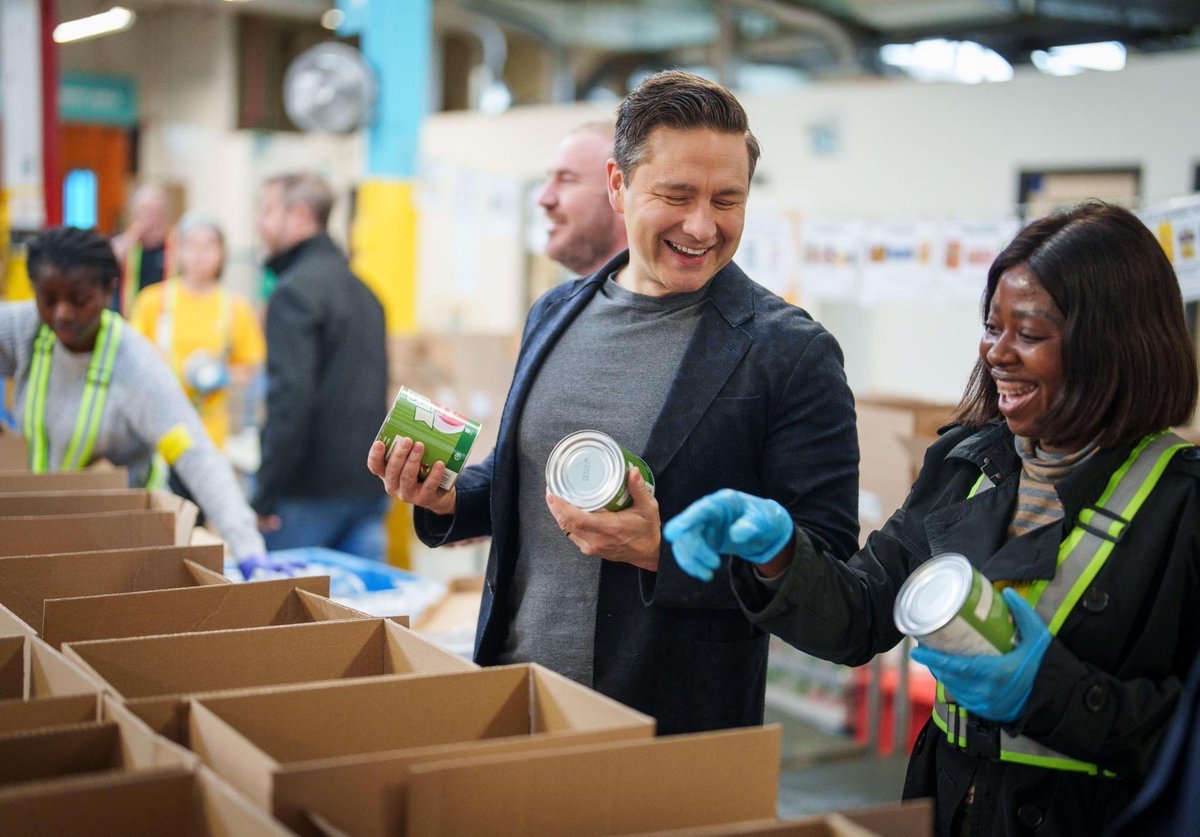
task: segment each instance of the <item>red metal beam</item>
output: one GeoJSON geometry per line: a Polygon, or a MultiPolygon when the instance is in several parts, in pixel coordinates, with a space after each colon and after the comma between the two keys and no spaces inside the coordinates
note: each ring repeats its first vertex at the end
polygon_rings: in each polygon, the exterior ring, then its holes
{"type": "Polygon", "coordinates": [[[43,189],[46,227],[62,225],[63,217],[62,174],[61,169],[61,143],[58,114],[59,71],[57,46],[53,40],[53,31],[57,23],[56,0],[39,0],[40,14],[41,56],[43,189]]]}

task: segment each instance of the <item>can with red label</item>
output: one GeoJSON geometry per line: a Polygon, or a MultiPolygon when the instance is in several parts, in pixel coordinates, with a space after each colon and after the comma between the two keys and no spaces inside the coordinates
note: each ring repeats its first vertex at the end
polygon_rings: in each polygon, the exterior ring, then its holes
{"type": "Polygon", "coordinates": [[[402,386],[379,432],[376,438],[384,442],[387,456],[391,455],[392,449],[399,438],[407,437],[424,445],[419,478],[424,479],[436,462],[443,461],[446,470],[439,488],[450,490],[464,466],[482,425],[451,409],[435,403],[428,398],[402,386]]]}

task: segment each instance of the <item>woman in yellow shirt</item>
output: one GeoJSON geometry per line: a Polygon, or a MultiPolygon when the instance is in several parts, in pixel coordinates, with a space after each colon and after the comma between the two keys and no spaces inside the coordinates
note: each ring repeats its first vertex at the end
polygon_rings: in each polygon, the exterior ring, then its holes
{"type": "Polygon", "coordinates": [[[148,287],[138,293],[130,317],[132,326],[156,344],[168,361],[200,415],[206,429],[216,447],[222,450],[229,428],[228,388],[232,382],[246,383],[265,359],[265,343],[261,326],[248,301],[219,285],[225,258],[224,236],[214,220],[190,212],[180,221],[180,275],[148,287]]]}

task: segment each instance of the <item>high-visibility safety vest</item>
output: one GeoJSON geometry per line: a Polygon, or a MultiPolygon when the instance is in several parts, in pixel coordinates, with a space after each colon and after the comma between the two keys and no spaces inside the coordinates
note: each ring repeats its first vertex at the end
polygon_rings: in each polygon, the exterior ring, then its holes
{"type": "MultiPolygon", "coordinates": [[[[1081,511],[1074,527],[1060,545],[1054,578],[1033,583],[1023,595],[1046,623],[1051,634],[1055,636],[1076,604],[1104,565],[1116,544],[1125,536],[1134,518],[1156,485],[1175,453],[1192,445],[1173,433],[1164,432],[1147,436],[1138,443],[1122,466],[1115,471],[1097,502],[1081,511]]],[[[1099,775],[1114,776],[1096,765],[1067,757],[1024,736],[1013,736],[1000,729],[999,760],[1053,769],[1099,775]]],[[[931,719],[952,745],[967,749],[968,711],[952,702],[939,681],[931,719]]],[[[995,487],[983,474],[970,491],[969,497],[995,487]]]]}
{"type": "MultiPolygon", "coordinates": [[[[125,325],[123,318],[108,309],[100,314],[100,325],[88,369],[74,429],[58,470],[79,471],[90,463],[104,410],[117,352],[125,325]]],[[[49,326],[42,324],[35,337],[24,415],[23,431],[28,443],[30,470],[36,473],[49,471],[49,446],[45,424],[46,402],[53,348],[57,338],[49,326]]],[[[153,459],[145,488],[160,488],[166,485],[167,476],[166,465],[157,454],[153,459]]]]}
{"type": "MultiPolygon", "coordinates": [[[[100,316],[100,326],[88,368],[74,430],[62,459],[60,470],[80,470],[89,463],[97,437],[124,323],[121,317],[105,309],[100,316]]],[[[37,474],[49,470],[49,448],[45,424],[46,401],[53,348],[57,338],[49,326],[42,324],[35,336],[28,391],[25,406],[23,431],[28,441],[30,469],[37,474]]]]}

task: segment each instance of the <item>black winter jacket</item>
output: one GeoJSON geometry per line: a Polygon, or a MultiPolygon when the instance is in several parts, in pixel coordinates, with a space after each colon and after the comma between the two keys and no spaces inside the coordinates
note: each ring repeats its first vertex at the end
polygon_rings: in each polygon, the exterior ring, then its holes
{"type": "MultiPolygon", "coordinates": [[[[975,786],[972,834],[1095,834],[1129,803],[1150,766],[1200,642],[1200,454],[1194,448],[1177,453],[1136,518],[1062,626],[1045,655],[1024,713],[1009,729],[1074,759],[1096,764],[1118,775],[1113,779],[1010,763],[952,748],[939,728],[928,722],[915,745],[905,789],[905,797],[935,796],[938,834],[949,834],[951,821],[972,782],[975,786]]],[[[1052,578],[1058,549],[1082,508],[1098,499],[1111,475],[1127,458],[1133,446],[1102,450],[1057,484],[1066,518],[1006,542],[1006,529],[1014,513],[1021,466],[1008,427],[999,423],[980,430],[953,428],[931,447],[907,501],[847,564],[820,552],[798,531],[793,562],[774,594],[758,581],[745,561],[734,570],[734,588],[749,618],[802,650],[836,662],[857,665],[900,642],[891,614],[896,591],[914,568],[938,553],[961,552],[992,581],[1052,578]],[[996,482],[996,488],[966,499],[982,469],[996,482]]],[[[980,742],[996,734],[996,724],[981,719],[980,742]]]]}
{"type": "Polygon", "coordinates": [[[384,418],[387,407],[387,363],[384,312],[374,293],[350,271],[346,258],[328,236],[320,234],[273,258],[268,264],[280,279],[269,301],[266,321],[268,390],[266,423],[262,435],[262,459],[252,505],[260,515],[272,514],[280,497],[345,498],[382,496],[381,482],[366,469],[365,456],[384,418]]]}

